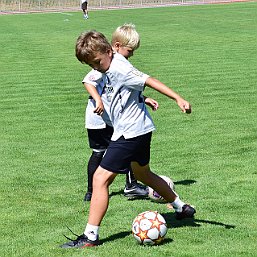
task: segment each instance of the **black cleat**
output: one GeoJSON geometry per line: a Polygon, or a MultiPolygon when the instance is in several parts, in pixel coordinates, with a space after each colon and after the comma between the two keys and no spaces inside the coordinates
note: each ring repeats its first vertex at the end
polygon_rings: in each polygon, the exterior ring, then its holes
{"type": "Polygon", "coordinates": [[[138,183],[131,185],[130,187],[126,186],[124,190],[124,196],[125,196],[131,199],[138,198],[144,198],[148,197],[148,190],[146,186],[145,188],[145,186],[138,183]]]}
{"type": "Polygon", "coordinates": [[[74,240],[73,240],[65,236],[69,241],[62,245],[59,246],[62,248],[81,248],[92,247],[100,245],[100,242],[98,237],[95,241],[89,240],[87,236],[83,234],[79,236],[76,236],[78,237],[74,240]]]}
{"type": "Polygon", "coordinates": [[[87,201],[91,201],[92,193],[91,192],[87,192],[84,197],[84,201],[86,202],[87,201]]]}
{"type": "Polygon", "coordinates": [[[187,204],[185,204],[182,208],[182,212],[175,212],[175,217],[177,220],[181,220],[187,218],[193,218],[195,213],[196,213],[196,210],[194,208],[187,204]]]}

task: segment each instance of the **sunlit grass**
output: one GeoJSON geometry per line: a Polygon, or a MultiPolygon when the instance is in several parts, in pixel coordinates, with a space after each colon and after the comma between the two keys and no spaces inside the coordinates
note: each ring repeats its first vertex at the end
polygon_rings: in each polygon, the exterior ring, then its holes
{"type": "Polygon", "coordinates": [[[1,77],[0,114],[1,230],[1,252],[3,256],[90,256],[105,257],[132,256],[256,256],[257,229],[255,201],[256,195],[257,101],[256,86],[257,82],[256,33],[257,29],[256,14],[257,3],[239,3],[226,5],[207,5],[149,9],[105,11],[92,11],[89,20],[84,21],[79,13],[14,15],[0,16],[0,71],[1,77]],[[84,113],[87,100],[87,95],[81,83],[82,78],[89,71],[88,67],[79,63],[74,56],[75,40],[82,31],[90,29],[100,30],[110,38],[113,29],[126,22],[134,22],[141,36],[141,46],[130,60],[136,67],[166,83],[192,103],[193,113],[188,116],[181,113],[175,103],[147,88],[145,94],[159,100],[160,109],[152,114],[157,130],[153,135],[151,165],[158,174],[171,177],[175,182],[176,189],[183,200],[194,205],[198,211],[195,220],[178,222],[164,204],[153,203],[148,200],[128,201],[122,195],[125,179],[120,175],[111,187],[110,207],[101,227],[100,236],[104,244],[98,248],[82,250],[64,250],[57,247],[66,241],[62,234],[71,235],[66,225],[79,234],[83,232],[87,218],[88,204],[82,203],[86,185],[86,165],[91,152],[87,142],[87,134],[84,128],[84,113]],[[169,230],[164,244],[158,247],[140,247],[130,234],[132,220],[139,213],[148,209],[160,211],[168,222],[169,230]]]}

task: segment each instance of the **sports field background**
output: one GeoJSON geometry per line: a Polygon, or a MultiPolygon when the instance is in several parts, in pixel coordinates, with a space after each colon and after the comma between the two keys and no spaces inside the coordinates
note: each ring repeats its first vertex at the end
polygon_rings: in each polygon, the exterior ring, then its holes
{"type": "Polygon", "coordinates": [[[81,12],[40,13],[16,15],[0,15],[0,78],[0,206],[1,256],[21,257],[76,257],[80,256],[99,257],[141,257],[172,256],[177,257],[256,256],[257,226],[256,201],[257,191],[257,60],[256,55],[257,29],[256,2],[241,3],[118,10],[91,10],[89,20],[84,20],[81,12]],[[125,180],[124,176],[118,176],[110,189],[110,207],[99,231],[103,245],[93,249],[64,250],[57,247],[67,241],[62,234],[73,237],[66,225],[78,234],[82,234],[86,222],[89,205],[82,202],[85,191],[87,161],[91,153],[87,141],[87,135],[84,125],[84,113],[88,96],[80,81],[90,69],[77,61],[74,55],[74,45],[79,34],[84,30],[95,29],[105,33],[109,40],[114,29],[125,22],[133,22],[141,36],[141,46],[130,60],[137,68],[161,80],[191,102],[193,110],[192,115],[183,115],[174,102],[152,90],[146,89],[145,94],[156,99],[160,105],[159,110],[151,113],[157,128],[152,137],[151,168],[159,174],[171,177],[175,181],[176,190],[183,200],[195,206],[197,213],[194,220],[176,221],[173,214],[165,205],[143,200],[128,201],[122,194],[125,180]],[[158,210],[167,220],[169,229],[163,245],[156,247],[145,247],[137,245],[131,234],[131,223],[137,214],[147,210],[158,210]]]}
{"type": "MultiPolygon", "coordinates": [[[[42,11],[71,10],[76,10],[80,9],[80,0],[0,0],[0,13],[19,12],[29,12],[42,11]]],[[[157,6],[180,5],[195,4],[218,3],[246,1],[244,0],[90,0],[88,9],[104,9],[127,8],[133,8],[157,6]]]]}

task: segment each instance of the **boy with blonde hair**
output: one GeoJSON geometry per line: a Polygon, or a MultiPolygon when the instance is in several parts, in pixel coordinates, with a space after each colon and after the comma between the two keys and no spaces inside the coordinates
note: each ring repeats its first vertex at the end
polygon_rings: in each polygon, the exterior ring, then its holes
{"type": "MultiPolygon", "coordinates": [[[[135,28],[135,25],[130,23],[125,23],[124,25],[120,26],[113,32],[112,37],[111,43],[114,50],[122,50],[122,48],[131,48],[131,51],[133,55],[133,53],[134,51],[139,48],[140,44],[140,38],[138,33],[135,28]]],[[[125,55],[123,53],[124,57],[129,58],[131,55],[125,55]]],[[[121,52],[118,53],[122,54],[121,52]]]]}
{"type": "MultiPolygon", "coordinates": [[[[87,191],[84,197],[84,201],[89,201],[91,200],[93,185],[92,187],[93,180],[93,176],[97,168],[100,164],[103,156],[111,140],[111,137],[113,133],[113,128],[111,122],[102,120],[101,113],[95,111],[96,105],[103,107],[102,101],[100,97],[102,88],[101,84],[95,85],[100,95],[96,102],[90,95],[86,111],[86,126],[88,134],[89,145],[92,150],[92,153],[88,162],[87,169],[87,174],[88,178],[87,182],[87,191]]],[[[129,57],[133,56],[134,51],[140,47],[140,38],[134,24],[129,24],[125,23],[124,25],[118,27],[112,34],[112,47],[114,51],[119,53],[128,59],[129,57]]],[[[133,173],[130,170],[126,175],[126,182],[124,190],[124,195],[130,199],[148,197],[148,191],[146,187],[137,182],[133,173]]],[[[102,77],[102,74],[97,71],[93,70],[82,80],[86,88],[86,83],[90,83],[90,78],[95,77],[95,78],[102,77]]],[[[158,108],[158,103],[154,100],[150,98],[145,98],[145,103],[155,110],[158,108]]]]}
{"type": "MultiPolygon", "coordinates": [[[[195,209],[189,205],[184,203],[179,197],[168,185],[163,179],[151,171],[149,164],[150,160],[150,149],[152,133],[155,129],[152,119],[144,103],[142,95],[145,86],[152,88],[176,101],[177,104],[183,113],[191,113],[191,108],[190,103],[161,82],[141,72],[132,66],[127,59],[118,53],[114,54],[111,46],[103,34],[96,31],[90,31],[81,34],[77,40],[76,47],[76,55],[79,61],[87,64],[94,69],[102,73],[103,87],[101,97],[104,103],[114,130],[109,146],[101,162],[94,175],[92,201],[91,199],[88,221],[84,233],[76,238],[62,245],[63,248],[82,248],[96,246],[100,244],[99,235],[99,229],[108,207],[109,203],[109,196],[108,194],[109,186],[118,174],[126,173],[130,166],[137,179],[152,188],[168,202],[172,205],[175,211],[175,216],[177,219],[192,218],[195,213],[195,209]]],[[[95,99],[100,96],[92,85],[91,95],[95,99]]]]}

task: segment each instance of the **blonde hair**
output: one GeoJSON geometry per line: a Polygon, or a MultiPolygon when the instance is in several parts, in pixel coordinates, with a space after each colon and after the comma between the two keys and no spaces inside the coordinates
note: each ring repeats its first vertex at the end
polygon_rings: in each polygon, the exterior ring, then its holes
{"type": "Polygon", "coordinates": [[[92,31],[84,32],[78,37],[75,48],[75,53],[78,60],[83,63],[87,63],[95,57],[97,53],[103,54],[109,52],[107,51],[112,51],[112,48],[110,44],[106,38],[101,32],[96,32],[98,31],[90,30],[92,31]]]}
{"type": "Polygon", "coordinates": [[[138,33],[135,28],[135,25],[130,23],[125,23],[124,25],[120,26],[113,32],[112,37],[112,42],[111,40],[112,46],[113,46],[117,41],[120,42],[123,47],[129,47],[135,50],[140,47],[140,37],[138,33]]]}

